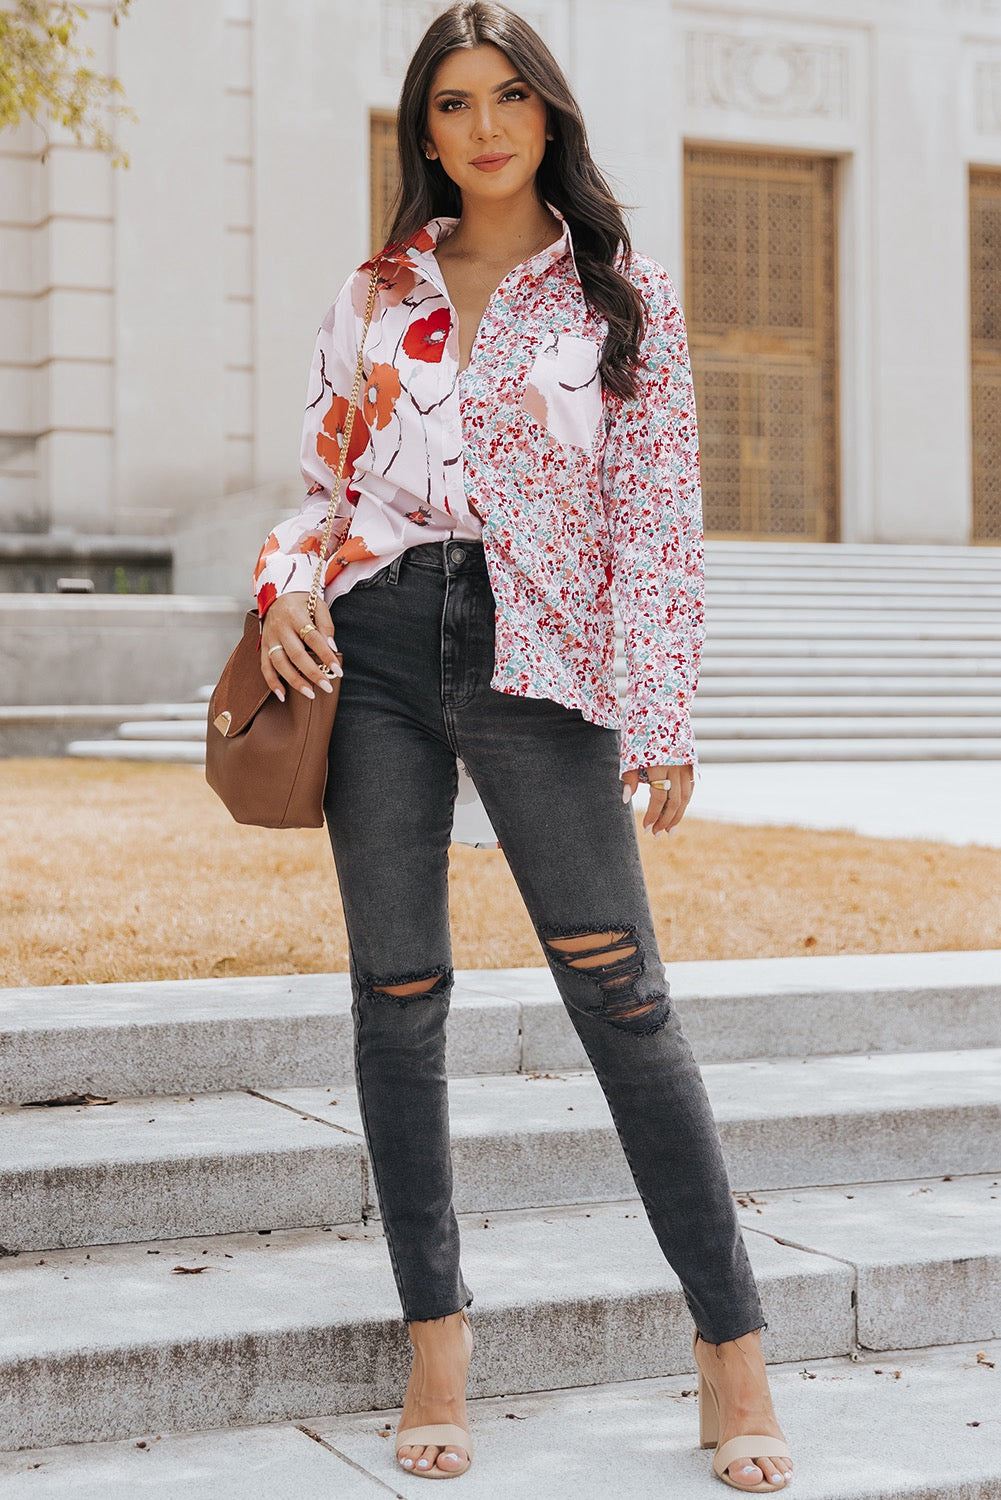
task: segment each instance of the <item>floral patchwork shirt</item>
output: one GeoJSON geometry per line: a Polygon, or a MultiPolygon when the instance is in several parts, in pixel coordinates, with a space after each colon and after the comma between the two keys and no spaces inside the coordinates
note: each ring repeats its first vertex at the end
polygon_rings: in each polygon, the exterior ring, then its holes
{"type": "MultiPolygon", "coordinates": [[[[671,279],[657,262],[635,253],[624,270],[648,308],[638,392],[630,401],[603,392],[597,367],[607,325],[586,306],[567,223],[561,239],[510,271],[491,297],[478,330],[468,367],[460,373],[457,317],[435,256],[436,246],[459,221],[440,217],[429,222],[411,244],[381,252],[379,290],[365,348],[363,387],[325,568],[327,603],[414,545],[434,539],[482,538],[496,609],[494,690],[557,701],[597,724],[621,729],[621,770],[697,761],[690,716],[704,636],[704,575],[697,424],[684,318],[671,279]],[[628,684],[622,706],[616,693],[613,594],[622,621],[628,684]]],[[[260,616],[280,593],[310,589],[343,440],[372,264],[368,261],[349,277],[319,328],[310,373],[300,459],[308,490],[299,515],[277,524],[261,550],[254,577],[260,616]]]]}

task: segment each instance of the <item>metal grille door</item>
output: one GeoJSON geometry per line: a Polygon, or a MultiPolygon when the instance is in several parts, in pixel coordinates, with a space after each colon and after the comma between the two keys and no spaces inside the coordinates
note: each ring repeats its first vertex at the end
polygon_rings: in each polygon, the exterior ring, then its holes
{"type": "Polygon", "coordinates": [[[691,146],[686,149],[686,268],[685,303],[699,417],[706,531],[715,536],[833,542],[838,538],[835,162],[830,158],[691,146]]]}
{"type": "Polygon", "coordinates": [[[976,170],[971,173],[970,202],[973,483],[973,542],[1001,542],[1001,171],[976,170]]]}
{"type": "Polygon", "coordinates": [[[399,180],[399,170],[396,139],[396,116],[394,112],[372,111],[370,115],[370,229],[371,251],[373,255],[385,246],[389,226],[390,212],[399,180]]]}

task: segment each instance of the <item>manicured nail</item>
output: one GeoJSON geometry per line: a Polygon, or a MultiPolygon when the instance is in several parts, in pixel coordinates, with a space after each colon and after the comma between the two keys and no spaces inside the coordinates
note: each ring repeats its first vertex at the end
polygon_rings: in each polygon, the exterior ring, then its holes
{"type": "Polygon", "coordinates": [[[327,643],[328,647],[332,650],[336,650],[334,638],[327,638],[327,643]]]}
{"type": "Polygon", "coordinates": [[[329,669],[333,676],[338,678],[343,676],[343,669],[339,663],[335,661],[331,665],[329,669]]]}
{"type": "Polygon", "coordinates": [[[280,702],[284,703],[285,699],[285,694],[283,690],[278,689],[274,689],[275,694],[280,702]]]}
{"type": "Polygon", "coordinates": [[[422,1458],[422,1459],[418,1461],[417,1468],[425,1468],[429,1467],[429,1462],[426,1458],[422,1458]]]}
{"type": "Polygon", "coordinates": [[[408,1469],[413,1467],[413,1460],[409,1458],[401,1460],[401,1465],[408,1469]]]}
{"type": "Polygon", "coordinates": [[[329,694],[333,692],[333,684],[325,677],[320,679],[319,685],[323,691],[329,694]]]}
{"type": "Polygon", "coordinates": [[[623,788],[622,797],[623,804],[627,804],[630,802],[632,795],[632,790],[628,784],[624,784],[623,788]]]}
{"type": "Polygon", "coordinates": [[[306,685],[301,688],[302,695],[310,699],[315,699],[315,694],[312,688],[306,685]]]}

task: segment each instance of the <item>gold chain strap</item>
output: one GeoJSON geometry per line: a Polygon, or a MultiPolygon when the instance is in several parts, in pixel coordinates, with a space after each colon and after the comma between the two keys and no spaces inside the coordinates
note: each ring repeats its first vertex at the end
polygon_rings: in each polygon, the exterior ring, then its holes
{"type": "Polygon", "coordinates": [[[372,270],[355,375],[341,448],[339,466],[335,485],[331,493],[326,519],[321,539],[320,549],[307,607],[310,620],[315,624],[316,611],[320,594],[322,576],[328,560],[326,554],[345,471],[355,418],[357,414],[364,367],[364,348],[373,313],[379,278],[378,262],[372,270]]]}

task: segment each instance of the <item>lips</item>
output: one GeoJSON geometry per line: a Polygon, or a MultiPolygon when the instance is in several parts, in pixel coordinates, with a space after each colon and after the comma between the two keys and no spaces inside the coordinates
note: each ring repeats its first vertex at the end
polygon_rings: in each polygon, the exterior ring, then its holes
{"type": "Polygon", "coordinates": [[[472,164],[481,170],[491,171],[499,169],[512,159],[510,154],[492,154],[482,156],[473,160],[472,164]]]}

